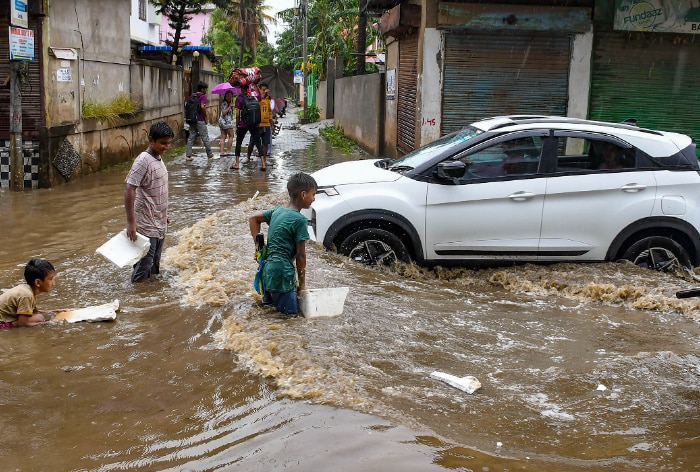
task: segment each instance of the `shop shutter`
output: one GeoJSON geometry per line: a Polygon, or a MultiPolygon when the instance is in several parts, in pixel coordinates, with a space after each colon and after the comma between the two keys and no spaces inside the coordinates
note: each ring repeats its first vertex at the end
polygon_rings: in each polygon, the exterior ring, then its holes
{"type": "Polygon", "coordinates": [[[405,153],[412,151],[415,147],[416,131],[417,85],[418,35],[402,38],[399,45],[399,66],[397,86],[397,147],[400,152],[405,153]]]}
{"type": "Polygon", "coordinates": [[[696,142],[700,142],[700,121],[698,117],[698,105],[700,99],[700,42],[692,35],[611,31],[595,32],[590,109],[590,119],[614,122],[622,121],[628,118],[635,118],[641,127],[677,132],[690,135],[696,142]]]}
{"type": "Polygon", "coordinates": [[[484,117],[512,114],[542,114],[565,116],[567,111],[569,65],[571,53],[571,41],[569,35],[559,33],[511,31],[503,32],[470,31],[462,32],[446,30],[445,35],[445,57],[442,111],[442,134],[448,134],[484,117]]]}
{"type": "MultiPolygon", "coordinates": [[[[27,140],[39,140],[39,131],[44,122],[43,117],[41,81],[41,35],[37,18],[30,15],[28,28],[34,31],[35,51],[35,60],[27,63],[28,83],[21,86],[22,104],[22,139],[27,140]]],[[[8,16],[0,17],[0,31],[5,33],[0,35],[0,72],[0,82],[4,82],[10,72],[9,55],[9,25],[8,16]]],[[[10,139],[10,87],[0,87],[0,139],[10,139]]]]}

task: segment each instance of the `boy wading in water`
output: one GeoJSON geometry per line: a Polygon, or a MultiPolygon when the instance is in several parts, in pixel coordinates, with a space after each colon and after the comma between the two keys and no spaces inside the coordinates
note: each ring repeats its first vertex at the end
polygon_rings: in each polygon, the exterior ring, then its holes
{"type": "Polygon", "coordinates": [[[317,184],[313,177],[304,173],[298,173],[290,177],[287,186],[290,199],[286,206],[281,206],[252,215],[249,219],[249,227],[254,240],[260,231],[262,222],[269,224],[267,250],[262,275],[262,283],[264,290],[262,302],[264,306],[274,306],[284,317],[291,318],[298,316],[298,307],[297,292],[305,288],[306,258],[306,242],[309,238],[307,218],[300,214],[300,209],[307,209],[314,202],[317,184]]]}
{"type": "Polygon", "coordinates": [[[134,265],[131,278],[131,282],[140,282],[148,280],[152,274],[158,274],[161,255],[168,222],[168,174],[162,157],[170,147],[174,133],[171,127],[163,121],[158,121],[151,126],[149,134],[149,148],[137,156],[126,179],[126,185],[124,197],[127,225],[127,235],[132,242],[137,240],[136,232],[148,237],[150,242],[150,248],[147,254],[138,262],[134,265]]]}

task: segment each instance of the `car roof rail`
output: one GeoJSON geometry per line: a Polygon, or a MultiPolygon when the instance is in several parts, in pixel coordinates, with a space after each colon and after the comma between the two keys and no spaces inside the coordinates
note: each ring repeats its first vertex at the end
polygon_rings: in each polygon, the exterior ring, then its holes
{"type": "Polygon", "coordinates": [[[662,132],[637,126],[637,119],[629,118],[622,122],[618,123],[614,123],[573,117],[565,117],[541,115],[509,115],[495,118],[501,118],[505,121],[496,124],[490,129],[494,130],[518,124],[543,124],[560,123],[583,124],[606,126],[613,128],[631,130],[661,136],[662,132]]]}

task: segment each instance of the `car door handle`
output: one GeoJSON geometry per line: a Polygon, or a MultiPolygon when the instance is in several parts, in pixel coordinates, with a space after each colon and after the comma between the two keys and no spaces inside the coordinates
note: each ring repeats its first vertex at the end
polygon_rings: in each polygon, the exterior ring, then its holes
{"type": "Polygon", "coordinates": [[[623,186],[621,188],[622,191],[632,193],[641,191],[646,189],[647,187],[646,185],[635,183],[631,183],[623,186]]]}
{"type": "Polygon", "coordinates": [[[535,195],[530,192],[520,191],[512,194],[507,197],[510,199],[516,201],[525,201],[530,199],[534,197],[535,195]]]}

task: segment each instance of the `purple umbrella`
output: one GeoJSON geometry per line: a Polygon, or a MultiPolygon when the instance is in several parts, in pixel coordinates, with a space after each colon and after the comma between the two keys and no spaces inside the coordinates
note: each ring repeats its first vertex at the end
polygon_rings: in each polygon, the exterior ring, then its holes
{"type": "Polygon", "coordinates": [[[235,95],[241,94],[241,89],[233,86],[228,82],[218,84],[211,89],[211,93],[223,95],[230,91],[235,95]]]}

